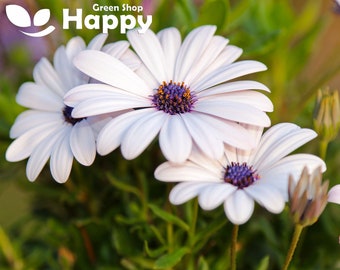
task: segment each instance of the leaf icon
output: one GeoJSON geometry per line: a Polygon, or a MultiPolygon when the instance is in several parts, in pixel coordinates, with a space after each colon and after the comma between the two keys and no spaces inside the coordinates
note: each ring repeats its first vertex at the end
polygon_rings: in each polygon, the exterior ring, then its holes
{"type": "Polygon", "coordinates": [[[6,8],[6,14],[10,22],[15,25],[19,27],[27,27],[31,26],[31,20],[30,16],[26,10],[22,7],[21,6],[12,4],[13,5],[7,5],[6,8]]]}
{"type": "Polygon", "coordinates": [[[40,9],[35,15],[33,19],[33,25],[36,26],[42,26],[46,24],[49,21],[50,17],[50,10],[48,9],[40,9]]]}

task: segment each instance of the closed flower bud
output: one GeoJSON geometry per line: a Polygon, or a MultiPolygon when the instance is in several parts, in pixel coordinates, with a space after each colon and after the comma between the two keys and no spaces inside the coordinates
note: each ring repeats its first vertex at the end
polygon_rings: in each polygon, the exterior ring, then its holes
{"type": "Polygon", "coordinates": [[[331,92],[327,89],[325,90],[320,90],[318,91],[316,103],[314,113],[314,127],[316,132],[318,133],[322,140],[328,141],[328,142],[333,140],[336,138],[340,125],[340,110],[339,95],[338,91],[331,92]]]}
{"type": "Polygon", "coordinates": [[[289,182],[288,191],[289,195],[290,211],[292,216],[295,223],[304,226],[309,226],[316,222],[323,211],[327,203],[328,195],[327,193],[328,189],[328,181],[322,182],[322,173],[320,168],[315,169],[310,175],[308,172],[307,166],[303,170],[299,180],[296,182],[290,174],[289,178],[289,182]]]}

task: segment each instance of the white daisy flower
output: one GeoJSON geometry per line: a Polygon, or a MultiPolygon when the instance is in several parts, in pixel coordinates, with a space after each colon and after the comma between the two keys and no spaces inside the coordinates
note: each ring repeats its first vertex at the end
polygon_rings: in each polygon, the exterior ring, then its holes
{"type": "Polygon", "coordinates": [[[252,216],[255,201],[272,213],[279,213],[283,210],[285,202],[288,198],[288,183],[289,175],[298,180],[304,166],[311,171],[321,166],[323,172],[326,168],[325,163],[319,158],[310,154],[297,154],[285,156],[315,137],[316,133],[309,129],[302,129],[294,124],[282,123],[272,127],[261,136],[263,130],[252,128],[258,142],[257,147],[250,151],[243,151],[229,146],[225,147],[224,157],[218,160],[209,158],[200,151],[193,152],[188,161],[182,164],[177,164],[166,162],[160,165],[155,172],[156,179],[168,182],[181,182],[174,187],[170,193],[170,202],[177,205],[181,204],[197,196],[200,206],[205,210],[212,210],[223,203],[226,216],[235,224],[243,224],[252,216]]]}
{"type": "Polygon", "coordinates": [[[214,35],[216,26],[202,26],[191,31],[182,43],[178,29],[171,28],[164,29],[156,35],[150,30],[141,35],[135,30],[128,32],[127,36],[134,50],[145,65],[134,73],[119,61],[102,52],[88,51],[81,52],[74,60],[75,65],[86,74],[105,84],[78,86],[65,95],[65,103],[74,108],[72,115],[78,118],[128,109],[134,109],[117,117],[105,126],[98,135],[97,150],[99,154],[106,155],[121,145],[122,154],[127,159],[133,159],[143,152],[158,134],[160,147],[165,157],[172,162],[184,162],[195,144],[208,156],[220,158],[223,154],[223,142],[244,149],[248,149],[254,146],[254,142],[246,129],[238,123],[245,123],[260,126],[270,126],[270,121],[266,113],[273,110],[272,102],[263,94],[250,89],[269,91],[267,87],[259,82],[246,80],[236,81],[234,79],[247,74],[266,70],[265,64],[255,61],[234,61],[243,53],[240,48],[229,45],[226,38],[214,35]]]}
{"type": "MultiPolygon", "coordinates": [[[[96,152],[95,138],[97,134],[93,127],[98,127],[107,118],[103,116],[84,118],[75,118],[71,116],[73,108],[64,104],[63,97],[68,90],[78,85],[89,83],[90,78],[76,69],[72,63],[73,56],[86,48],[85,42],[79,37],[74,37],[65,46],[60,46],[54,54],[54,66],[45,58],[40,59],[33,71],[34,82],[26,82],[20,87],[16,99],[19,104],[30,109],[18,116],[10,131],[10,137],[15,139],[8,148],[6,152],[6,160],[13,162],[28,158],[26,173],[29,180],[34,182],[50,157],[50,169],[53,177],[57,182],[62,183],[68,179],[71,169],[74,156],[79,163],[87,166],[92,164],[95,158],[96,152]]],[[[112,55],[126,58],[129,54],[128,49],[129,45],[126,41],[106,45],[103,49],[112,55]]],[[[100,50],[105,42],[107,35],[102,34],[95,37],[86,49],[100,50]]]]}

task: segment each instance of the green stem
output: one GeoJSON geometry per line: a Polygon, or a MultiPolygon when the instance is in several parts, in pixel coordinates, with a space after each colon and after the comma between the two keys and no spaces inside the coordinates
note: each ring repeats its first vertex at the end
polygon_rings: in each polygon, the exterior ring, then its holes
{"type": "Polygon", "coordinates": [[[237,249],[236,251],[237,245],[237,241],[238,235],[239,225],[234,225],[232,232],[231,248],[230,253],[230,269],[232,270],[236,270],[236,255],[237,249]]]}
{"type": "Polygon", "coordinates": [[[283,270],[287,270],[294,254],[295,250],[297,246],[297,244],[300,238],[301,233],[304,227],[301,225],[297,224],[295,227],[293,236],[291,242],[290,247],[288,251],[284,265],[282,269],[283,270]]]}
{"type": "Polygon", "coordinates": [[[324,161],[326,158],[327,150],[329,142],[328,140],[322,140],[320,143],[320,156],[324,161]]]}
{"type": "MultiPolygon", "coordinates": [[[[195,243],[196,223],[197,223],[198,211],[199,208],[197,199],[193,201],[192,209],[191,213],[192,213],[191,217],[190,218],[190,228],[188,232],[188,239],[189,245],[191,250],[194,250],[195,243]]],[[[195,268],[195,254],[192,252],[191,252],[186,269],[189,270],[194,270],[195,268]]]]}

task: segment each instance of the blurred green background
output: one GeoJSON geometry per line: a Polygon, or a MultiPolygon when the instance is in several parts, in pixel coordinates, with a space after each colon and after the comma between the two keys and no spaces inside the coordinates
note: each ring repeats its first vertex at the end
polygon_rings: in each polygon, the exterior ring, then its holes
{"type": "MultiPolygon", "coordinates": [[[[332,0],[229,0],[177,0],[144,1],[94,0],[17,1],[1,0],[0,5],[0,147],[1,154],[0,159],[0,269],[190,269],[211,270],[226,269],[231,228],[221,209],[209,212],[199,210],[196,228],[197,238],[190,238],[190,228],[194,221],[195,201],[179,207],[169,205],[167,198],[170,187],[155,181],[153,177],[153,169],[164,160],[154,144],[141,157],[129,162],[123,160],[118,150],[106,157],[98,157],[92,167],[86,168],[75,163],[70,180],[64,185],[55,184],[46,167],[35,183],[29,183],[25,176],[26,161],[15,163],[8,163],[3,156],[10,142],[9,130],[17,115],[25,109],[15,103],[15,96],[19,87],[23,82],[32,80],[32,71],[36,62],[43,56],[51,59],[56,48],[78,34],[87,42],[100,32],[93,30],[62,29],[62,8],[82,8],[84,14],[92,14],[92,4],[109,5],[120,5],[124,3],[144,6],[144,15],[153,14],[152,30],[157,31],[165,27],[176,26],[184,35],[197,26],[205,24],[217,24],[217,34],[227,37],[231,44],[243,48],[244,52],[241,58],[261,61],[268,66],[268,71],[249,76],[266,84],[271,90],[269,96],[273,102],[275,111],[269,114],[273,124],[285,121],[293,122],[304,127],[313,128],[313,114],[317,90],[321,88],[340,90],[340,9],[332,0]],[[50,22],[57,27],[52,34],[42,38],[29,38],[20,33],[8,20],[5,14],[6,4],[20,4],[33,14],[39,9],[50,8],[52,17],[50,22]]],[[[292,224],[287,211],[275,217],[260,209],[256,209],[255,214],[249,222],[240,228],[238,269],[279,269],[287,250],[292,229],[292,224]]],[[[340,208],[336,205],[328,205],[319,222],[306,230],[296,253],[291,269],[340,269],[340,208]]],[[[328,169],[325,175],[331,186],[340,183],[338,169],[340,165],[340,145],[338,137],[329,144],[326,160],[328,169]]],[[[307,152],[319,154],[321,137],[302,149],[307,152]]],[[[109,42],[126,38],[116,29],[109,32],[109,42]]]]}

